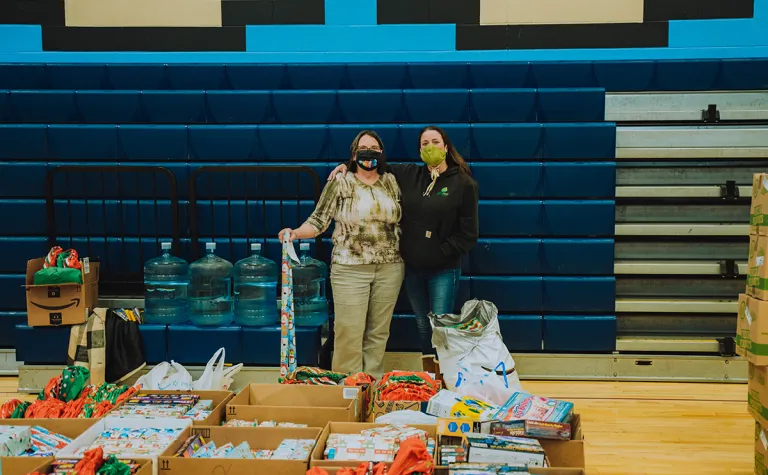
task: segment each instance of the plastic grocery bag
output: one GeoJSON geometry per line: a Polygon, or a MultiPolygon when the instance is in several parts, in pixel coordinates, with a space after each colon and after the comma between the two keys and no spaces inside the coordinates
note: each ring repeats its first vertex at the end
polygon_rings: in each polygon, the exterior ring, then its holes
{"type": "MultiPolygon", "coordinates": [[[[499,327],[497,306],[490,302],[473,299],[465,303],[459,315],[448,314],[438,315],[430,313],[429,317],[433,328],[432,342],[437,351],[441,369],[448,389],[455,389],[461,364],[465,375],[474,374],[482,374],[502,363],[509,374],[515,367],[515,363],[503,342],[499,327]]],[[[510,389],[519,388],[519,379],[515,383],[509,380],[510,389]]]]}
{"type": "Polygon", "coordinates": [[[222,347],[214,353],[212,357],[208,362],[200,378],[192,383],[192,389],[197,390],[212,390],[216,391],[223,390],[227,390],[233,381],[234,375],[238,373],[243,367],[242,363],[225,369],[225,348],[222,347]]]}
{"type": "Polygon", "coordinates": [[[505,363],[501,362],[496,365],[493,370],[488,371],[483,367],[481,372],[477,372],[469,370],[460,361],[459,366],[459,370],[455,387],[455,392],[461,395],[478,399],[498,406],[502,406],[511,398],[513,394],[520,391],[520,383],[518,375],[516,371],[510,373],[507,369],[505,363]]]}
{"type": "Polygon", "coordinates": [[[191,375],[188,372],[181,364],[172,361],[160,363],[156,366],[148,373],[140,377],[137,381],[137,385],[141,384],[143,389],[152,390],[191,390],[193,384],[191,375]]]}

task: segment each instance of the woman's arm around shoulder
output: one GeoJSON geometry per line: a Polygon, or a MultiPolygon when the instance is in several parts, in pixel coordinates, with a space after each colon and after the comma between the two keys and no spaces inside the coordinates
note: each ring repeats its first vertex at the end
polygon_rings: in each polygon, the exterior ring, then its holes
{"type": "Polygon", "coordinates": [[[477,184],[470,176],[466,176],[462,194],[462,199],[459,211],[457,231],[446,239],[440,246],[443,253],[447,256],[458,254],[466,254],[472,249],[478,240],[479,232],[478,209],[478,189],[477,184]]]}
{"type": "Polygon", "coordinates": [[[414,163],[396,163],[398,164],[387,163],[386,168],[386,172],[392,174],[395,178],[399,180],[403,176],[408,173],[412,173],[419,165],[414,163]]]}

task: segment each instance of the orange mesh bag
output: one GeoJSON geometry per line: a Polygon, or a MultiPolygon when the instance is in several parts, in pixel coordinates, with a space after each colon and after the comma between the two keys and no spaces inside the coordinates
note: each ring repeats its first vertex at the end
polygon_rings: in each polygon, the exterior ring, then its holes
{"type": "Polygon", "coordinates": [[[440,385],[427,372],[413,372],[395,371],[386,374],[378,384],[376,389],[379,393],[379,399],[383,401],[427,401],[439,391],[440,385]]]}
{"type": "Polygon", "coordinates": [[[411,475],[415,474],[426,475],[432,475],[434,472],[434,462],[427,450],[427,447],[421,439],[416,438],[403,441],[400,446],[394,461],[389,470],[388,475],[411,475]]]}
{"type": "Polygon", "coordinates": [[[104,457],[103,450],[101,447],[97,447],[84,453],[84,457],[75,466],[75,472],[79,475],[95,475],[98,470],[104,463],[104,457]]]}

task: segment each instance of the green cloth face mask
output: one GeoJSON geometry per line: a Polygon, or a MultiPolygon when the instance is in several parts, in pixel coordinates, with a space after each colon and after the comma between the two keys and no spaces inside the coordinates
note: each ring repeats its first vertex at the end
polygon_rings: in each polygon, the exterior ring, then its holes
{"type": "Polygon", "coordinates": [[[435,167],[441,164],[445,160],[446,156],[446,150],[438,147],[432,144],[430,144],[422,148],[420,152],[420,156],[423,162],[427,165],[431,167],[435,167]]]}

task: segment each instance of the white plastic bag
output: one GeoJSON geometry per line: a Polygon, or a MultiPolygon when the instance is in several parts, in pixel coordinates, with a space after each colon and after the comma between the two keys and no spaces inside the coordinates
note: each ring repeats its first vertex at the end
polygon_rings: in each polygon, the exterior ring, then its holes
{"type": "Polygon", "coordinates": [[[504,405],[513,394],[521,390],[519,378],[516,371],[510,373],[504,362],[498,363],[492,371],[487,371],[487,368],[482,368],[481,372],[473,371],[468,369],[460,362],[455,388],[455,392],[463,396],[468,396],[499,406],[504,405]]]}
{"type": "Polygon", "coordinates": [[[188,390],[192,389],[192,377],[181,364],[172,361],[161,363],[153,368],[150,372],[142,376],[137,380],[137,384],[141,384],[143,389],[152,390],[188,390]]]}
{"type": "Polygon", "coordinates": [[[197,390],[227,390],[232,383],[236,374],[243,368],[243,363],[231,367],[225,370],[225,349],[223,347],[216,351],[207,364],[200,378],[192,383],[192,389],[197,390]]]}
{"type": "Polygon", "coordinates": [[[429,315],[433,329],[433,344],[437,351],[441,370],[448,389],[455,389],[458,378],[459,363],[463,364],[465,374],[481,374],[503,362],[508,372],[515,368],[515,363],[504,343],[500,331],[498,320],[498,311],[494,303],[472,299],[464,304],[460,315],[429,315]],[[481,329],[458,329],[455,325],[469,322],[475,318],[481,325],[481,329]]]}
{"type": "Polygon", "coordinates": [[[437,422],[437,417],[423,413],[419,411],[409,410],[402,410],[398,411],[394,411],[390,413],[384,414],[376,418],[375,422],[380,424],[403,425],[435,425],[437,422]]]}

